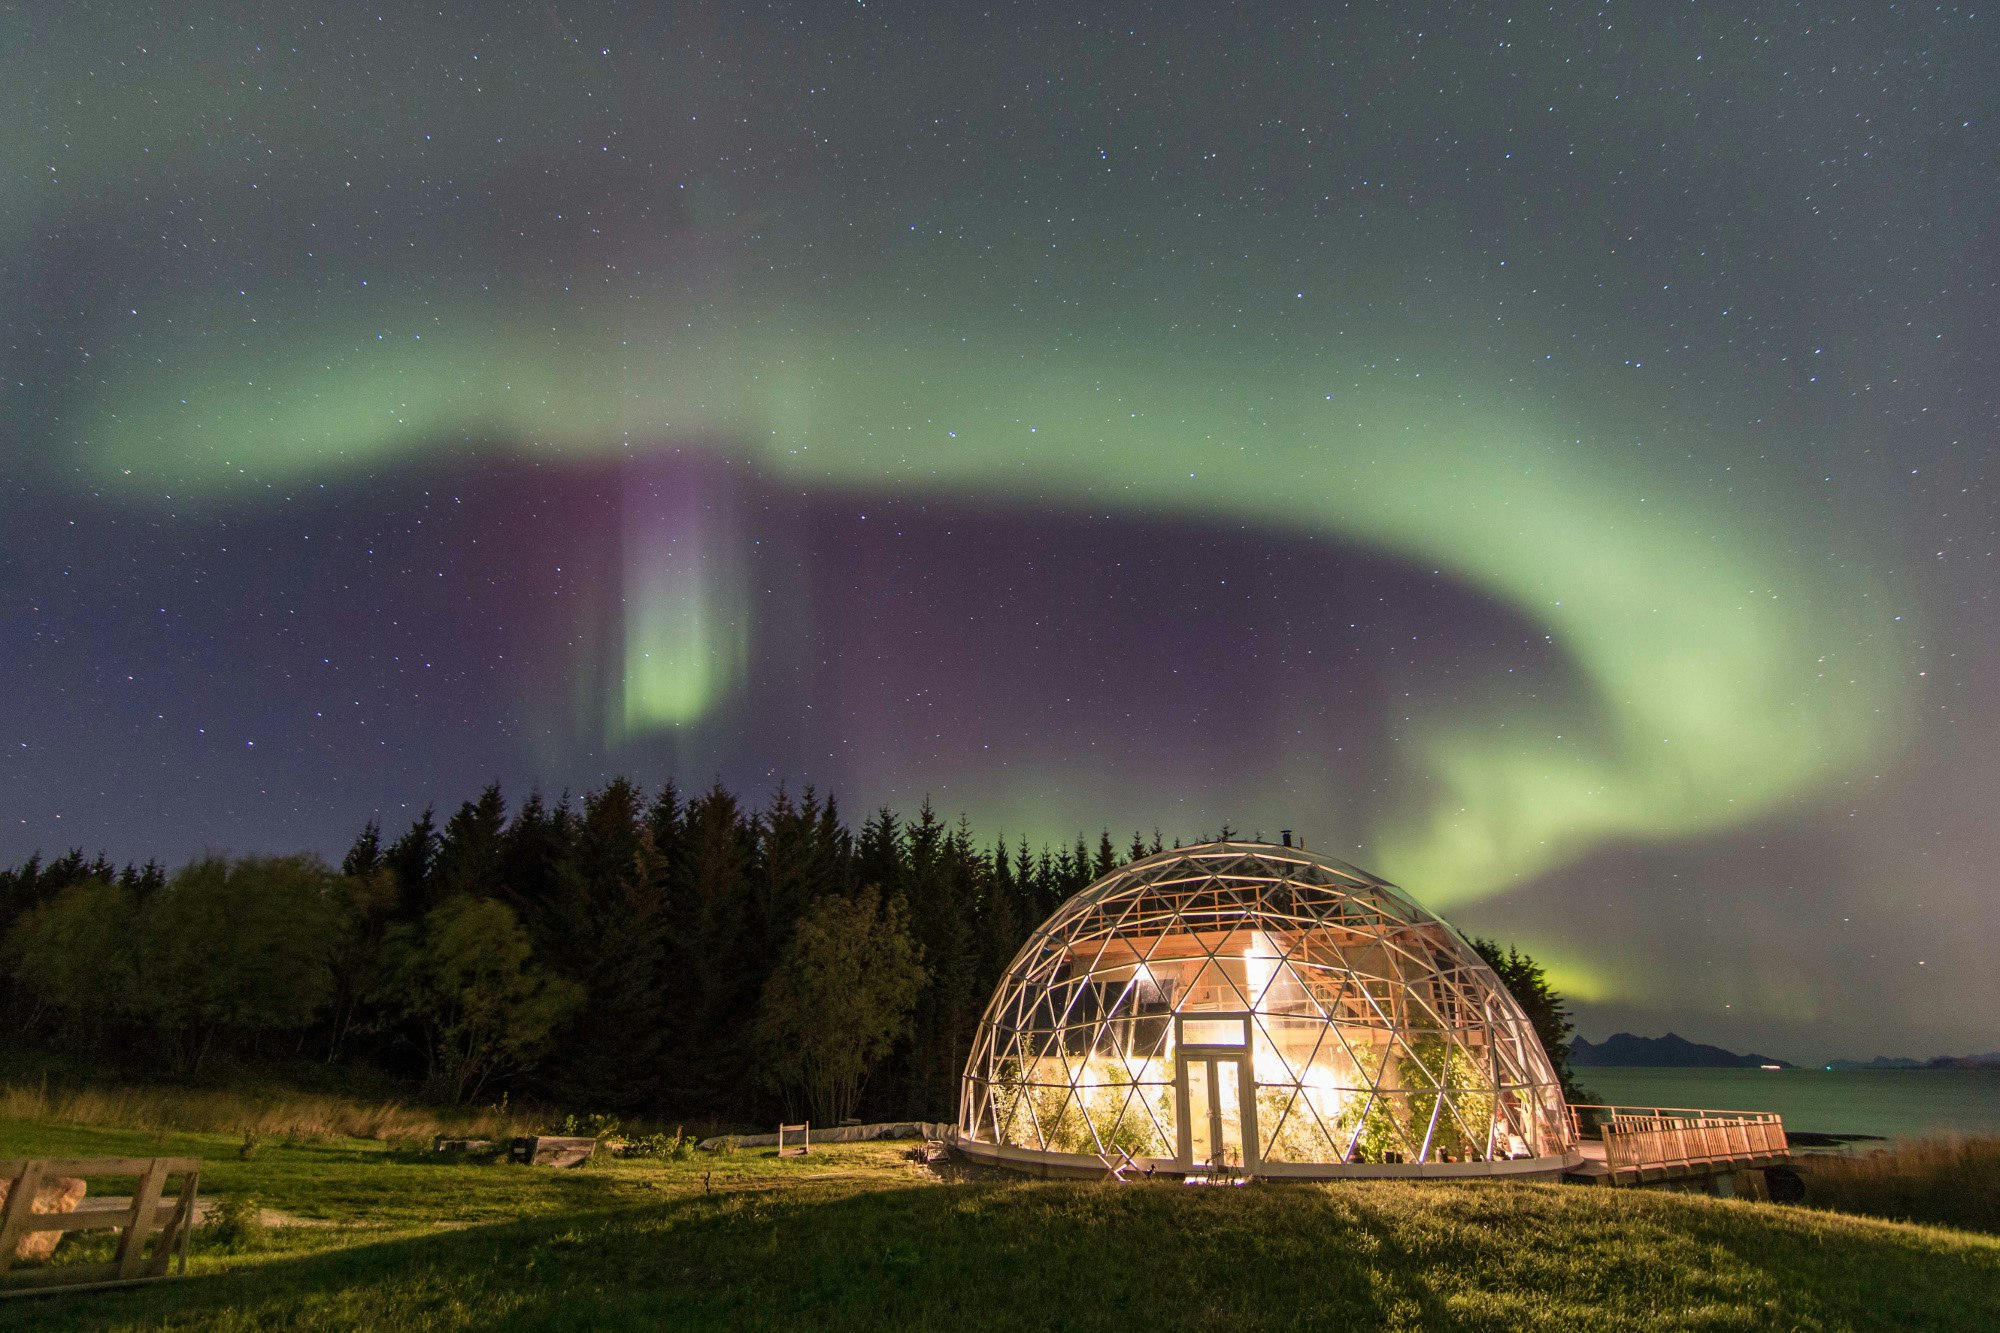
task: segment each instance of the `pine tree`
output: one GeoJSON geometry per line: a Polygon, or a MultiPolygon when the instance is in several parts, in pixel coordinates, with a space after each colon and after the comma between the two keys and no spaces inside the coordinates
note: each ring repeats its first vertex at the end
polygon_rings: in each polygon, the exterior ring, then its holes
{"type": "Polygon", "coordinates": [[[345,875],[359,877],[371,876],[384,868],[384,860],[379,821],[371,819],[346,853],[341,864],[341,872],[345,875]]]}
{"type": "Polygon", "coordinates": [[[1503,953],[1498,942],[1477,937],[1470,941],[1483,960],[1491,967],[1527,1016],[1560,1081],[1565,1100],[1574,1104],[1592,1103],[1598,1099],[1580,1086],[1569,1063],[1570,1044],[1574,1031],[1566,1000],[1549,982],[1544,968],[1512,945],[1503,953]]]}
{"type": "Polygon", "coordinates": [[[669,1014],[664,989],[670,928],[665,863],[656,847],[642,793],[620,778],[586,797],[580,828],[563,870],[570,940],[568,949],[548,960],[558,972],[582,984],[586,1000],[571,1019],[562,1057],[557,1061],[565,1088],[591,1104],[635,1109],[657,1095],[664,1076],[663,1059],[669,1036],[669,1014]]]}
{"type": "Polygon", "coordinates": [[[497,783],[486,787],[476,802],[465,802],[446,824],[439,842],[433,872],[435,897],[440,900],[458,893],[478,897],[494,897],[500,894],[504,836],[506,828],[506,805],[497,783]]]}
{"type": "Polygon", "coordinates": [[[564,900],[563,869],[571,854],[577,825],[566,794],[550,809],[538,790],[523,803],[501,839],[497,895],[513,909],[520,924],[528,930],[539,957],[553,957],[563,951],[567,917],[564,900]]]}
{"type": "Polygon", "coordinates": [[[756,838],[735,797],[718,783],[686,809],[680,878],[673,891],[671,970],[673,1031],[669,1035],[669,1085],[678,1105],[711,1113],[742,1112],[748,1071],[747,1030],[769,960],[746,956],[743,946],[746,910],[755,866],[756,838]]]}
{"type": "Polygon", "coordinates": [[[397,882],[402,916],[411,919],[421,917],[434,903],[431,878],[439,843],[432,807],[426,807],[423,813],[385,854],[384,861],[397,882]]]}

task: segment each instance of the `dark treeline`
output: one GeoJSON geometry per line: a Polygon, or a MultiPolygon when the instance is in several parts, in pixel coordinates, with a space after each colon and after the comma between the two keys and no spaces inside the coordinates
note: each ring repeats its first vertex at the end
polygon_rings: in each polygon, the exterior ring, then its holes
{"type": "Polygon", "coordinates": [[[429,810],[405,830],[363,829],[337,868],[311,856],[203,860],[170,875],[156,864],[121,868],[77,854],[0,873],[6,1019],[12,1031],[123,1067],[189,1075],[229,1063],[309,1060],[385,1074],[442,1099],[490,1100],[502,1091],[573,1107],[750,1121],[778,1111],[951,1119],[959,1074],[987,996],[1028,931],[1089,881],[1160,842],[1051,848],[979,843],[964,820],[947,825],[926,805],[911,819],[881,809],[852,831],[831,799],[780,792],[756,811],[719,785],[689,799],[671,785],[651,795],[620,779],[576,802],[531,796],[514,809],[493,786],[439,823],[429,810]],[[874,1031],[872,1049],[823,1051],[812,1042],[854,1040],[844,1031],[813,1033],[830,974],[844,967],[856,977],[901,979],[869,1000],[882,1012],[840,1014],[839,1027],[874,1031]]]}
{"type": "MultiPolygon", "coordinates": [[[[912,819],[879,809],[854,832],[830,798],[780,791],[756,811],[719,785],[688,799],[671,784],[651,795],[620,779],[576,802],[532,796],[512,810],[495,785],[439,823],[431,810],[392,836],[371,822],[334,868],[316,856],[204,858],[170,874],[156,863],[121,867],[77,853],[0,872],[0,1012],[10,1033],[108,1069],[186,1077],[244,1065],[313,1064],[449,1102],[489,1101],[503,1094],[571,1108],[740,1122],[787,1116],[953,1119],[961,1070],[987,999],[1022,939],[1066,899],[1121,863],[1162,849],[1160,839],[1041,849],[978,841],[963,818],[947,825],[925,804],[912,819]]],[[[1482,940],[1477,945],[1526,1008],[1563,1073],[1570,1028],[1563,1003],[1532,960],[1482,940]]]]}

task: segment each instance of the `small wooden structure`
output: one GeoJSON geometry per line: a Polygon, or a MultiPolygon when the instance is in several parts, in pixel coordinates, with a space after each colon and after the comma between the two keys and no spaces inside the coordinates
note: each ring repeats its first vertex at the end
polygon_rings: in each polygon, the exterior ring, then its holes
{"type": "Polygon", "coordinates": [[[511,1161],[522,1164],[558,1167],[578,1167],[591,1159],[597,1147],[597,1141],[594,1137],[542,1136],[516,1137],[512,1142],[509,1156],[511,1161]]]}
{"type": "Polygon", "coordinates": [[[810,1128],[809,1121],[795,1124],[787,1124],[781,1123],[778,1127],[777,1142],[777,1153],[779,1157],[808,1155],[810,1151],[810,1128]],[[795,1141],[788,1141],[788,1135],[796,1135],[795,1141]]]}
{"type": "Polygon", "coordinates": [[[189,1237],[195,1220],[200,1162],[197,1158],[0,1159],[0,1179],[8,1183],[6,1202],[0,1209],[0,1296],[62,1289],[97,1288],[137,1284],[185,1273],[189,1237]],[[11,1270],[24,1241],[38,1233],[121,1230],[115,1257],[110,1262],[11,1270]],[[127,1177],[137,1181],[129,1200],[109,1206],[86,1198],[71,1211],[37,1212],[34,1206],[45,1182],[61,1178],[127,1177]],[[180,1177],[178,1194],[166,1195],[169,1178],[180,1177]]]}
{"type": "Polygon", "coordinates": [[[492,1140],[476,1138],[452,1137],[440,1134],[434,1137],[433,1151],[439,1153],[486,1153],[495,1150],[492,1140]]]}

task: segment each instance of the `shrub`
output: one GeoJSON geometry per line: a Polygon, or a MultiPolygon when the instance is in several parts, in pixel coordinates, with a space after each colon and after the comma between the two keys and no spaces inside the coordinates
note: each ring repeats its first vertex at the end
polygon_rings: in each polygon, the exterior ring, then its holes
{"type": "MultiPolygon", "coordinates": [[[[1003,1142],[1053,1151],[1090,1155],[1123,1151],[1134,1156],[1171,1156],[1175,1146],[1165,1141],[1153,1120],[1170,1127],[1173,1123],[1173,1091],[1170,1085],[1141,1084],[1137,1095],[1119,1062],[1097,1059],[1085,1066],[1092,1080],[1074,1092],[1066,1082],[1027,1083],[1016,1065],[1005,1065],[991,1092],[1003,1142]],[[1147,1098],[1152,1097],[1152,1116],[1148,1115],[1147,1098]]],[[[1052,1067],[1044,1077],[1062,1078],[1061,1070],[1052,1067]]]]}
{"type": "Polygon", "coordinates": [[[1289,1085],[1260,1086],[1257,1091],[1257,1115],[1261,1154],[1268,1160],[1280,1162],[1339,1162],[1346,1145],[1344,1141],[1337,1143],[1315,1116],[1302,1091],[1289,1085]]]}
{"type": "Polygon", "coordinates": [[[1460,1162],[1485,1158],[1496,1106],[1491,1077],[1465,1050],[1441,1033],[1417,1038],[1409,1043],[1409,1053],[1399,1061],[1399,1076],[1408,1093],[1408,1140],[1412,1157],[1421,1151],[1429,1135],[1432,1161],[1449,1155],[1460,1162]]]}
{"type": "Polygon", "coordinates": [[[591,1114],[580,1116],[573,1113],[565,1116],[559,1124],[545,1132],[566,1137],[589,1137],[600,1140],[617,1137],[622,1129],[622,1122],[618,1117],[605,1114],[591,1114]]]}
{"type": "Polygon", "coordinates": [[[233,1194],[219,1197],[206,1227],[210,1239],[228,1252],[245,1252],[259,1247],[265,1240],[267,1231],[258,1200],[249,1195],[233,1194]]]}
{"type": "Polygon", "coordinates": [[[621,1155],[633,1158],[656,1158],[675,1161],[685,1161],[692,1158],[696,1141],[677,1127],[672,1133],[658,1132],[630,1137],[625,1142],[621,1155]]]}

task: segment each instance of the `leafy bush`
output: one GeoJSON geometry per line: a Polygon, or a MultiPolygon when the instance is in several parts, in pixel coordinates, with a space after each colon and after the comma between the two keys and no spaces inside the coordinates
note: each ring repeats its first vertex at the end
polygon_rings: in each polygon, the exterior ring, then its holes
{"type": "MultiPolygon", "coordinates": [[[[1172,1155],[1174,1148],[1164,1141],[1147,1109],[1148,1088],[1142,1084],[1136,1094],[1131,1083],[1101,1085],[1089,1096],[1085,1110],[1089,1125],[1108,1155],[1122,1151],[1135,1157],[1172,1155]]],[[[1172,1125],[1172,1090],[1167,1086],[1152,1089],[1155,1099],[1154,1112],[1164,1124],[1172,1125]]],[[[1087,1144],[1080,1151],[1092,1152],[1096,1149],[1087,1144]]]]}
{"type": "Polygon", "coordinates": [[[1497,1103],[1489,1074],[1463,1048],[1442,1034],[1420,1037],[1409,1043],[1409,1052],[1399,1063],[1399,1076],[1408,1093],[1408,1142],[1413,1156],[1423,1148],[1427,1133],[1430,1137],[1431,1161],[1448,1156],[1460,1161],[1484,1159],[1497,1103]]]}
{"type": "Polygon", "coordinates": [[[1090,1080],[1074,1092],[1066,1083],[1027,1083],[1015,1065],[1006,1066],[991,1092],[1003,1142],[1053,1151],[1090,1155],[1122,1151],[1137,1156],[1171,1156],[1175,1148],[1154,1125],[1154,1118],[1170,1129],[1174,1122],[1172,1086],[1142,1084],[1136,1096],[1122,1066],[1111,1060],[1091,1060],[1085,1067],[1090,1080]],[[1147,1099],[1151,1097],[1153,1116],[1148,1116],[1147,1099]]]}
{"type": "Polygon", "coordinates": [[[572,1113],[565,1116],[559,1124],[549,1129],[546,1133],[567,1137],[588,1137],[600,1140],[617,1137],[622,1129],[622,1122],[619,1117],[605,1114],[590,1114],[581,1116],[572,1113]]]}
{"type": "Polygon", "coordinates": [[[1345,1141],[1336,1142],[1307,1104],[1304,1093],[1290,1085],[1260,1086],[1257,1091],[1257,1115],[1261,1154],[1267,1160],[1282,1162],[1339,1162],[1346,1146],[1345,1141]]]}
{"type": "Polygon", "coordinates": [[[678,1127],[671,1133],[659,1132],[627,1138],[620,1154],[630,1158],[655,1158],[674,1161],[691,1160],[697,1141],[678,1127]]]}
{"type": "Polygon", "coordinates": [[[1390,1154],[1405,1151],[1405,1144],[1398,1122],[1398,1109],[1392,1094],[1379,1092],[1371,1098],[1365,1093],[1357,1093],[1345,1106],[1332,1131],[1342,1145],[1353,1142],[1353,1149],[1348,1161],[1376,1164],[1388,1161],[1390,1154]]]}
{"type": "Polygon", "coordinates": [[[261,1206],[256,1198],[243,1194],[232,1194],[219,1197],[206,1227],[207,1237],[228,1252],[243,1252],[261,1247],[267,1236],[267,1229],[263,1219],[261,1206]]]}

